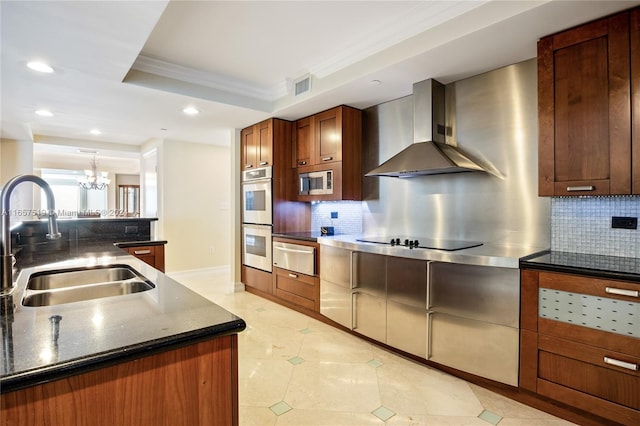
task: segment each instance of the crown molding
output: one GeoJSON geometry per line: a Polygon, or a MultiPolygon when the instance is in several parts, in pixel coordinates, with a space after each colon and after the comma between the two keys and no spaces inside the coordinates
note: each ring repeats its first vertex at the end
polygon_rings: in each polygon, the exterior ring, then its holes
{"type": "Polygon", "coordinates": [[[276,93],[272,90],[248,83],[239,79],[216,73],[207,72],[179,65],[165,61],[142,55],[139,55],[133,65],[131,69],[182,81],[203,86],[268,102],[272,102],[276,93]]]}
{"type": "Polygon", "coordinates": [[[323,78],[400,43],[405,40],[431,29],[484,4],[487,1],[449,2],[421,2],[404,13],[395,23],[384,28],[379,28],[375,31],[362,37],[361,41],[353,44],[348,49],[343,49],[336,55],[309,67],[310,73],[319,78],[323,78]]]}

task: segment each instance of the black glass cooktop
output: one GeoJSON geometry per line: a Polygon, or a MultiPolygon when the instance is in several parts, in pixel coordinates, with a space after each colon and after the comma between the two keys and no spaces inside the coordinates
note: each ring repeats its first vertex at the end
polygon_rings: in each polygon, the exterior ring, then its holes
{"type": "Polygon", "coordinates": [[[451,240],[409,237],[371,237],[367,238],[358,239],[358,241],[372,243],[389,245],[394,246],[406,247],[411,249],[415,248],[434,249],[448,251],[455,251],[474,247],[481,246],[481,242],[458,240],[451,240]]]}

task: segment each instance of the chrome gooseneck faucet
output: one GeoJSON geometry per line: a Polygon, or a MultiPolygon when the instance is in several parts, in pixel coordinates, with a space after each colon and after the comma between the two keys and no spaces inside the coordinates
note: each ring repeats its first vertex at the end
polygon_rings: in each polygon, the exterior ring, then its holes
{"type": "Polygon", "coordinates": [[[1,248],[1,280],[0,295],[10,291],[13,285],[13,258],[11,250],[10,210],[10,198],[12,193],[16,186],[23,182],[31,182],[36,184],[43,189],[47,197],[48,215],[48,234],[45,236],[49,239],[59,239],[61,235],[58,230],[57,217],[55,210],[55,201],[53,193],[48,183],[38,176],[32,175],[18,175],[9,180],[2,189],[0,196],[2,208],[2,236],[0,250],[1,248]]]}

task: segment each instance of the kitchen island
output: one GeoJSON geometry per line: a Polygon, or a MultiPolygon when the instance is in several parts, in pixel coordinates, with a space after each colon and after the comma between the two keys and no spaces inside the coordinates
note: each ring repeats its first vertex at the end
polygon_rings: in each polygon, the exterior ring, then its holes
{"type": "Polygon", "coordinates": [[[16,287],[11,296],[3,297],[2,328],[2,363],[0,367],[0,384],[2,408],[2,424],[128,424],[145,425],[238,424],[237,377],[237,334],[247,326],[243,320],[185,287],[149,265],[110,244],[101,252],[87,253],[83,256],[21,269],[17,276],[16,287]],[[121,264],[138,272],[154,287],[143,292],[47,306],[31,307],[22,305],[27,279],[31,274],[54,269],[96,268],[121,264]]]}

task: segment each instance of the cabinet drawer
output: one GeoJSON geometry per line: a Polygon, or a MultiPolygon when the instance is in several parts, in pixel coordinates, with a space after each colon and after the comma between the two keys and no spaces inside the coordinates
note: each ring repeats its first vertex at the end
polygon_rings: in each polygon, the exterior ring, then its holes
{"type": "Polygon", "coordinates": [[[156,246],[138,246],[134,247],[131,247],[127,249],[128,252],[136,256],[155,256],[156,252],[156,246]]]}
{"type": "Polygon", "coordinates": [[[275,295],[288,301],[310,309],[318,311],[319,307],[319,301],[318,279],[314,277],[288,271],[277,268],[275,276],[275,295]]]}
{"type": "Polygon", "coordinates": [[[640,364],[640,358],[627,355],[551,337],[539,335],[538,376],[539,378],[586,394],[635,409],[640,409],[640,374],[637,369],[640,364]]]}
{"type": "Polygon", "coordinates": [[[539,287],[603,297],[640,303],[640,283],[636,283],[625,281],[621,281],[590,277],[560,273],[544,272],[539,272],[539,287]]]}

